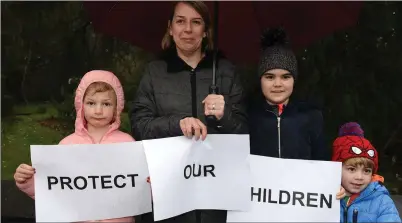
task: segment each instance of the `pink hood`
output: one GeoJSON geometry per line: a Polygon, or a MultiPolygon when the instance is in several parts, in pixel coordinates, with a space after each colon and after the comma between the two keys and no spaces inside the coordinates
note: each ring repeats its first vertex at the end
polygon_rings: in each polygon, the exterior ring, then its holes
{"type": "Polygon", "coordinates": [[[112,86],[116,94],[117,98],[117,110],[116,114],[115,121],[110,127],[108,133],[112,131],[116,130],[120,127],[121,121],[120,116],[124,108],[124,94],[122,86],[118,78],[112,73],[108,71],[97,70],[93,70],[85,74],[82,78],[79,85],[76,90],[75,103],[76,114],[75,129],[75,133],[79,135],[86,135],[85,121],[83,111],[83,99],[85,92],[89,85],[95,82],[103,82],[107,83],[112,86]]]}

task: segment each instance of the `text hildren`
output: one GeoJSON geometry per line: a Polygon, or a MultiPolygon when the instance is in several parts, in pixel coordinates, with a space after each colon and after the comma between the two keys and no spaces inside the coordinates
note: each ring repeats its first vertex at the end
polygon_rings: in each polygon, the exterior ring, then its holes
{"type": "Polygon", "coordinates": [[[322,208],[326,207],[328,208],[332,208],[332,195],[330,194],[328,195],[316,193],[306,193],[295,191],[290,192],[285,190],[279,190],[279,193],[273,193],[271,189],[261,188],[257,188],[251,187],[251,201],[256,202],[271,203],[275,204],[290,205],[297,205],[309,207],[317,207],[322,208]]]}

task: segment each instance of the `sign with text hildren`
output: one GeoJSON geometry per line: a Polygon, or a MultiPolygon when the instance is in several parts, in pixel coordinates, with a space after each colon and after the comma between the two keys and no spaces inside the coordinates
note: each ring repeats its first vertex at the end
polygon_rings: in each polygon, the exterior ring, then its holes
{"type": "Polygon", "coordinates": [[[248,191],[249,195],[248,197],[251,204],[251,210],[247,211],[229,211],[227,217],[227,222],[339,222],[340,202],[336,199],[336,195],[339,191],[341,182],[341,162],[317,161],[286,159],[275,158],[250,155],[250,166],[251,170],[252,184],[248,191]]]}
{"type": "Polygon", "coordinates": [[[151,180],[153,200],[154,218],[157,221],[169,218],[197,209],[240,210],[246,210],[250,205],[249,198],[250,178],[249,155],[249,135],[214,135],[210,134],[204,141],[185,138],[184,136],[152,140],[144,140],[143,144],[146,156],[151,180]]]}
{"type": "Polygon", "coordinates": [[[70,222],[107,219],[138,215],[152,211],[150,185],[145,181],[149,175],[144,151],[141,142],[129,142],[125,143],[103,144],[61,145],[31,145],[31,155],[32,165],[36,169],[35,178],[35,190],[36,222],[70,222]]]}

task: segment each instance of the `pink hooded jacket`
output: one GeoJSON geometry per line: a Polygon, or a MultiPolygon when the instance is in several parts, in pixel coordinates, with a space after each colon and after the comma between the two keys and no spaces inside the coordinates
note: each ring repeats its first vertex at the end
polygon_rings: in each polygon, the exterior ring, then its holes
{"type": "MultiPolygon", "coordinates": [[[[100,139],[100,144],[127,142],[136,141],[128,134],[118,130],[120,126],[121,122],[120,116],[124,107],[124,94],[122,86],[117,77],[111,72],[99,70],[95,70],[89,72],[84,75],[76,91],[75,102],[76,115],[75,128],[75,132],[61,140],[59,144],[96,144],[89,134],[85,126],[85,122],[83,110],[83,99],[85,92],[89,85],[95,82],[106,82],[112,86],[117,96],[117,105],[115,121],[110,126],[108,132],[100,139]]],[[[35,200],[34,183],[34,176],[32,179],[22,184],[17,183],[17,187],[22,191],[35,200]]],[[[112,219],[96,221],[97,222],[134,222],[134,217],[127,217],[125,218],[112,219]]]]}

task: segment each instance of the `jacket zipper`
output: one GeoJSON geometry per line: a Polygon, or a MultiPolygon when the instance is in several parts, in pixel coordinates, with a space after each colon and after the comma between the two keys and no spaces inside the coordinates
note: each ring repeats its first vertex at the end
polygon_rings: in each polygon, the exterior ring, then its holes
{"type": "Polygon", "coordinates": [[[344,214],[343,218],[344,216],[344,221],[342,222],[347,223],[347,222],[348,208],[350,207],[351,206],[347,207],[344,208],[344,214]]]}
{"type": "Polygon", "coordinates": [[[277,116],[277,121],[278,137],[278,150],[279,158],[281,158],[281,132],[280,123],[281,117],[279,116],[277,116]]]}
{"type": "MultiPolygon", "coordinates": [[[[352,204],[356,203],[356,201],[360,200],[373,194],[376,190],[375,188],[370,194],[366,195],[366,196],[359,199],[360,198],[357,198],[353,201],[352,202],[348,207],[346,203],[346,207],[344,207],[344,223],[347,223],[348,210],[352,205],[352,204]]],[[[354,209],[352,219],[353,223],[357,223],[358,212],[357,209],[354,209]]]]}
{"type": "MultiPolygon", "coordinates": [[[[358,211],[359,210],[355,209],[353,210],[352,223],[357,223],[358,211]]],[[[349,207],[345,207],[344,210],[344,223],[347,223],[348,209],[350,206],[349,207]]]]}
{"type": "Polygon", "coordinates": [[[277,123],[278,139],[278,157],[281,158],[281,116],[279,116],[273,112],[269,110],[265,110],[269,112],[270,112],[276,116],[277,118],[277,123]]]}
{"type": "Polygon", "coordinates": [[[190,72],[190,79],[191,89],[192,107],[192,117],[196,118],[198,117],[197,100],[196,77],[196,73],[195,69],[192,69],[190,72]]]}

